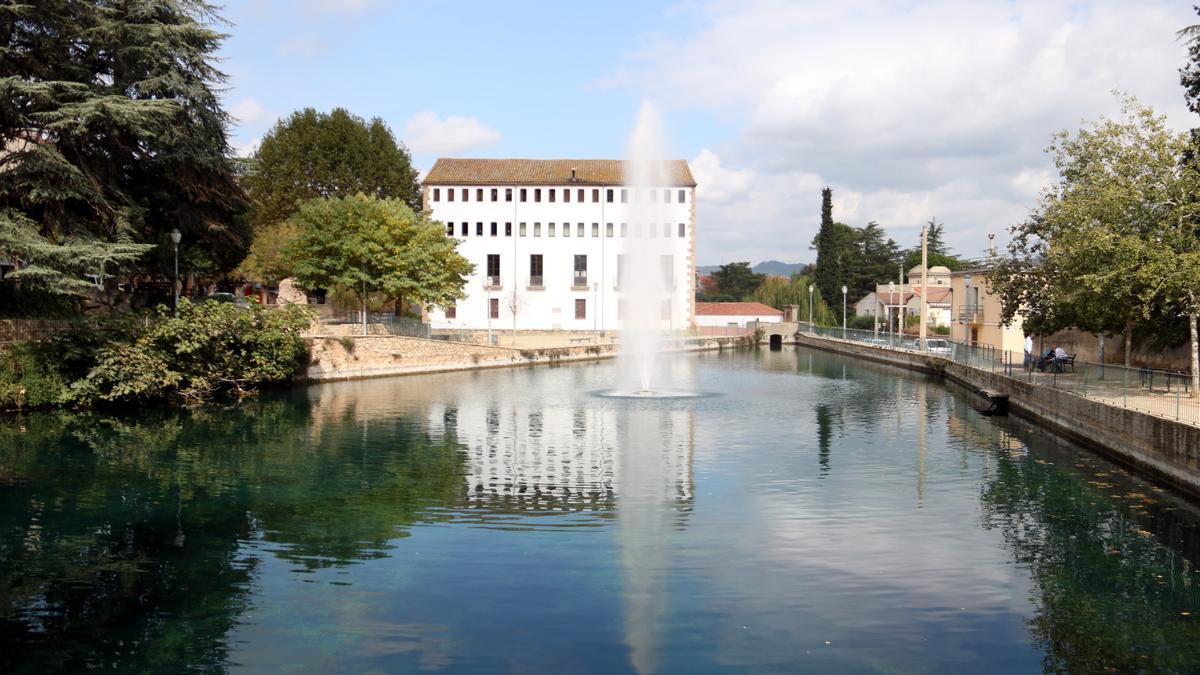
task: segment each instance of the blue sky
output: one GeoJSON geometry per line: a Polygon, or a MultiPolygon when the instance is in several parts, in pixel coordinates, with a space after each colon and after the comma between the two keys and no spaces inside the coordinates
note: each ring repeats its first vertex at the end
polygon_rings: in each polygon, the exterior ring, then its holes
{"type": "Polygon", "coordinates": [[[1179,129],[1200,125],[1185,108],[1176,75],[1186,56],[1173,31],[1200,20],[1185,3],[1162,0],[1070,2],[847,1],[826,3],[773,0],[587,3],[342,0],[230,0],[222,13],[232,24],[222,54],[230,81],[225,104],[239,120],[233,141],[246,152],[278,118],[302,107],[344,107],[363,117],[382,117],[412,150],[419,169],[427,169],[438,155],[498,157],[621,157],[641,101],[655,102],[665,118],[672,154],[690,161],[699,182],[698,262],[703,265],[738,260],[811,260],[822,185],[834,188],[836,218],[857,226],[875,219],[904,246],[913,244],[922,222],[934,217],[945,223],[951,246],[968,255],[979,255],[990,231],[1000,236],[1035,206],[1039,190],[1055,178],[1044,149],[1055,131],[1117,112],[1113,89],[1123,89],[1156,107],[1179,129]]]}

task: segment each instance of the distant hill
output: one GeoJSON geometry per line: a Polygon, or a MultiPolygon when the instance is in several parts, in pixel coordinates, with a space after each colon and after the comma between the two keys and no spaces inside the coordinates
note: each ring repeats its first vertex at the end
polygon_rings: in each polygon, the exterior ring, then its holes
{"type": "MultiPolygon", "coordinates": [[[[756,273],[771,275],[788,276],[800,271],[806,263],[786,263],[774,260],[770,260],[758,263],[751,268],[756,273]]],[[[710,265],[708,266],[697,266],[697,272],[701,274],[711,274],[719,269],[720,265],[710,265]]]]}

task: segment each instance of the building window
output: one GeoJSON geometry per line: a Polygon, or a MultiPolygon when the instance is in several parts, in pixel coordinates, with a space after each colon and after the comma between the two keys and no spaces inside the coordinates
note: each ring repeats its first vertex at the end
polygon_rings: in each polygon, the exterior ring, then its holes
{"type": "Polygon", "coordinates": [[[504,236],[508,237],[512,236],[512,222],[505,222],[505,232],[504,236]]]}
{"type": "Polygon", "coordinates": [[[500,254],[488,254],[486,262],[487,280],[487,285],[494,287],[500,286],[500,254]]]}
{"type": "Polygon", "coordinates": [[[543,274],[543,254],[532,254],[530,257],[530,278],[529,285],[532,287],[542,287],[544,283],[543,274]]]}
{"type": "Polygon", "coordinates": [[[457,318],[457,309],[456,305],[452,305],[447,307],[445,311],[445,318],[449,319],[453,319],[457,318]]]}
{"type": "Polygon", "coordinates": [[[489,298],[489,318],[494,319],[499,319],[499,298],[489,298]]]}
{"type": "Polygon", "coordinates": [[[568,204],[571,200],[571,189],[567,188],[563,190],[563,202],[568,204]]]}
{"type": "Polygon", "coordinates": [[[599,223],[592,223],[592,237],[599,237],[599,223]]]}
{"type": "Polygon", "coordinates": [[[483,196],[483,189],[481,188],[477,188],[476,197],[476,201],[478,202],[482,202],[484,201],[483,196]]]}
{"type": "Polygon", "coordinates": [[[497,222],[490,222],[490,236],[494,237],[498,235],[498,226],[497,222]]]}
{"type": "Polygon", "coordinates": [[[587,254],[575,254],[574,260],[573,286],[586,288],[588,284],[587,271],[587,254]]]}
{"type": "Polygon", "coordinates": [[[610,238],[613,237],[613,223],[606,223],[606,237],[610,238]]]}
{"type": "Polygon", "coordinates": [[[581,320],[586,319],[586,299],[575,299],[575,320],[581,320]]]}
{"type": "Polygon", "coordinates": [[[541,226],[540,222],[535,222],[533,229],[533,237],[541,237],[541,226]]]}
{"type": "Polygon", "coordinates": [[[512,188],[505,188],[505,202],[512,202],[513,196],[513,192],[512,188]]]}
{"type": "Polygon", "coordinates": [[[617,259],[617,273],[616,286],[617,290],[621,290],[624,288],[625,276],[625,271],[626,265],[625,260],[626,256],[623,254],[618,254],[617,259]]]}
{"type": "Polygon", "coordinates": [[[577,192],[577,202],[582,203],[585,201],[585,193],[584,189],[580,188],[577,192]]]}
{"type": "Polygon", "coordinates": [[[669,223],[663,223],[662,234],[663,238],[669,238],[671,229],[669,223]]]}
{"type": "Polygon", "coordinates": [[[547,190],[548,194],[548,201],[553,204],[556,200],[556,194],[557,190],[553,188],[550,188],[547,190]]]}
{"type": "Polygon", "coordinates": [[[534,191],[534,202],[541,202],[541,189],[539,188],[535,188],[534,191]]]}
{"type": "Polygon", "coordinates": [[[447,225],[447,236],[453,236],[454,234],[454,225],[452,222],[448,222],[447,225]]]}
{"type": "Polygon", "coordinates": [[[562,233],[563,237],[571,237],[571,227],[570,223],[563,223],[562,228],[562,233]]]}
{"type": "Polygon", "coordinates": [[[620,203],[628,203],[628,189],[620,189],[620,203]]]}
{"type": "Polygon", "coordinates": [[[668,189],[663,189],[663,203],[668,205],[671,201],[671,191],[668,189]]]}
{"type": "Polygon", "coordinates": [[[454,198],[455,192],[453,188],[448,188],[447,193],[447,201],[452,203],[455,199],[454,198]]]}
{"type": "Polygon", "coordinates": [[[483,236],[483,223],[481,222],[477,222],[476,225],[476,235],[479,236],[483,236]]]}
{"type": "Polygon", "coordinates": [[[527,228],[525,222],[521,222],[519,225],[519,236],[524,238],[527,234],[527,228]]]}
{"type": "Polygon", "coordinates": [[[687,200],[685,199],[686,191],[681,188],[678,192],[678,203],[683,204],[687,200]]]}
{"type": "Polygon", "coordinates": [[[469,190],[466,188],[461,188],[461,202],[469,202],[469,190]]]}
{"type": "Polygon", "coordinates": [[[585,226],[583,222],[577,223],[576,236],[581,238],[585,236],[585,226]]]}
{"type": "Polygon", "coordinates": [[[467,237],[469,233],[469,223],[463,222],[461,225],[461,237],[467,237]]]}
{"type": "Polygon", "coordinates": [[[555,237],[555,223],[548,223],[548,237],[555,237]]]}
{"type": "Polygon", "coordinates": [[[434,188],[432,192],[432,201],[437,202],[440,200],[440,188],[434,188]]]}
{"type": "Polygon", "coordinates": [[[627,223],[621,223],[620,232],[620,237],[625,238],[628,233],[628,227],[627,223]]]}
{"type": "Polygon", "coordinates": [[[678,237],[683,239],[686,235],[686,223],[678,223],[678,237]]]}
{"type": "Polygon", "coordinates": [[[660,255],[660,269],[662,282],[665,289],[669,290],[673,290],[674,284],[674,269],[673,256],[669,255],[660,255]]]}
{"type": "MultiPolygon", "coordinates": [[[[599,203],[599,198],[600,190],[598,189],[592,189],[592,203],[599,203]]],[[[608,200],[611,201],[611,199],[608,200]]]]}
{"type": "Polygon", "coordinates": [[[614,193],[613,189],[606,189],[606,202],[611,204],[614,200],[614,193]]]}
{"type": "Polygon", "coordinates": [[[523,203],[527,201],[527,189],[521,188],[519,192],[519,200],[523,203]]]}
{"type": "Polygon", "coordinates": [[[498,202],[498,189],[493,187],[490,191],[491,202],[498,202]]]}

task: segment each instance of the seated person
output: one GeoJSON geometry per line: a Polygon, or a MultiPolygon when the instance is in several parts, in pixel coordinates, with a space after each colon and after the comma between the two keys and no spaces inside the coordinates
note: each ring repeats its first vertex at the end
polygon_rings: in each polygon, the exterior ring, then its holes
{"type": "Polygon", "coordinates": [[[1047,349],[1049,350],[1039,358],[1037,364],[1038,370],[1044,372],[1047,366],[1054,361],[1056,345],[1054,348],[1047,349]]]}
{"type": "Polygon", "coordinates": [[[1069,356],[1067,352],[1060,346],[1055,346],[1053,351],[1054,355],[1054,367],[1056,372],[1062,372],[1062,364],[1068,360],[1069,356]]]}

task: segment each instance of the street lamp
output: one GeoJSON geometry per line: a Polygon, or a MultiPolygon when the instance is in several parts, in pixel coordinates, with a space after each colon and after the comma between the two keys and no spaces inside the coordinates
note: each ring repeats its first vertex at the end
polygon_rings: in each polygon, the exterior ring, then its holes
{"type": "Polygon", "coordinates": [[[895,302],[895,298],[894,297],[896,286],[894,282],[889,282],[888,285],[889,294],[888,319],[889,330],[891,333],[892,340],[894,343],[895,333],[895,328],[892,320],[893,306],[895,302]]]}
{"type": "Polygon", "coordinates": [[[182,237],[181,233],[177,228],[173,228],[169,234],[174,246],[174,266],[173,289],[173,296],[172,315],[176,315],[179,299],[179,277],[178,254],[178,247],[182,237]]]}
{"type": "Polygon", "coordinates": [[[593,332],[597,335],[594,335],[594,340],[598,341],[598,317],[599,313],[598,308],[598,294],[599,282],[593,282],[593,305],[592,309],[593,317],[593,332]]]}
{"type": "Polygon", "coordinates": [[[813,323],[813,294],[815,287],[813,284],[810,284],[808,288],[809,292],[809,314],[810,334],[815,334],[813,323]]]}
{"type": "Polygon", "coordinates": [[[846,306],[848,287],[844,284],[841,289],[843,294],[843,339],[846,340],[847,326],[847,313],[846,306]]]}
{"type": "Polygon", "coordinates": [[[973,320],[973,309],[970,304],[971,300],[971,295],[970,291],[971,287],[972,275],[968,273],[964,275],[965,290],[964,321],[964,344],[969,344],[970,329],[969,325],[973,320]]]}

